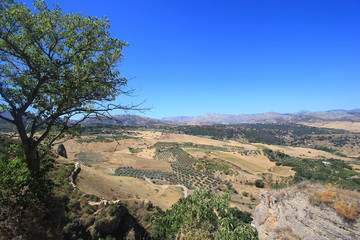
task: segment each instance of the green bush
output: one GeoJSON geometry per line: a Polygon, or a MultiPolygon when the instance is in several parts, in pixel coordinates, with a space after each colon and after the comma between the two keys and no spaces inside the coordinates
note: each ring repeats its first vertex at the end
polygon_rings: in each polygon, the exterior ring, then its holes
{"type": "MultiPolygon", "coordinates": [[[[25,156],[20,146],[16,144],[9,144],[11,145],[1,146],[5,149],[1,149],[4,153],[0,153],[0,167],[1,171],[0,178],[0,203],[4,203],[8,202],[26,204],[26,203],[43,201],[47,198],[51,196],[54,183],[48,176],[48,172],[53,168],[52,159],[49,157],[43,159],[39,172],[33,173],[30,172],[26,163],[25,156]]],[[[0,144],[4,144],[3,139],[2,138],[0,144]]]]}
{"type": "Polygon", "coordinates": [[[153,215],[153,222],[154,226],[153,235],[155,239],[177,239],[180,235],[184,235],[192,239],[230,239],[257,239],[257,233],[255,229],[250,226],[249,221],[246,217],[246,215],[241,215],[238,210],[232,210],[229,206],[230,195],[213,195],[210,191],[198,190],[186,198],[181,199],[169,209],[165,212],[161,212],[153,215]]]}
{"type": "Polygon", "coordinates": [[[264,184],[263,180],[259,179],[255,181],[255,186],[258,188],[264,188],[264,184]]]}
{"type": "Polygon", "coordinates": [[[80,204],[78,200],[76,199],[70,199],[70,200],[67,205],[69,209],[73,211],[81,209],[80,208],[80,204]]]}
{"type": "Polygon", "coordinates": [[[84,212],[88,214],[90,214],[94,213],[94,209],[89,205],[87,205],[83,207],[82,210],[84,212]]]}

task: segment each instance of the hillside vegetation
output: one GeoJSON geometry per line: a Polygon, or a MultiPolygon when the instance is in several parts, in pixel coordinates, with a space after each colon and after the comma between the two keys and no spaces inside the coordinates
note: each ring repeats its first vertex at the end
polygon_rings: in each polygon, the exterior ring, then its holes
{"type": "Polygon", "coordinates": [[[57,3],[49,7],[44,0],[34,0],[32,6],[13,0],[1,0],[0,5],[0,223],[0,240],[48,240],[174,240],[222,240],[257,239],[266,236],[275,239],[299,238],[316,239],[337,237],[347,239],[359,237],[360,136],[359,132],[360,110],[337,110],[325,112],[303,112],[296,114],[280,114],[276,113],[233,115],[207,113],[197,117],[176,117],[171,120],[192,121],[180,125],[160,120],[131,115],[110,115],[115,112],[146,111],[140,104],[131,104],[122,98],[133,94],[127,78],[120,74],[119,66],[123,59],[123,49],[128,43],[113,36],[108,17],[98,17],[63,11],[57,3]],[[321,128],[296,124],[305,123],[316,126],[325,121],[334,123],[338,129],[321,128]],[[343,130],[335,122],[355,122],[343,130]],[[257,230],[251,223],[253,215],[257,230]]]}
{"type": "MultiPolygon", "coordinates": [[[[359,191],[360,170],[358,159],[343,153],[344,148],[339,145],[341,139],[343,146],[355,144],[351,154],[357,156],[357,134],[335,130],[307,128],[302,126],[260,125],[234,126],[132,126],[125,131],[116,125],[82,125],[82,136],[64,141],[68,159],[60,157],[55,160],[55,168],[47,179],[56,183],[53,188],[55,200],[59,205],[43,205],[51,208],[45,211],[45,215],[36,218],[40,222],[49,214],[63,205],[60,219],[46,227],[53,229],[53,233],[40,233],[49,238],[54,235],[59,239],[96,239],[102,237],[120,239],[142,235],[144,239],[214,239],[240,239],[243,235],[250,239],[257,239],[256,234],[249,224],[249,218],[259,203],[261,189],[282,189],[306,180],[324,184],[331,183],[339,187],[359,191]],[[81,169],[75,180],[77,189],[73,191],[66,178],[75,162],[80,162],[81,169]],[[123,221],[129,221],[133,223],[130,227],[117,232],[115,227],[123,221]],[[317,145],[296,144],[301,139],[308,141],[316,139],[317,145]],[[280,140],[281,145],[271,144],[271,135],[280,140]],[[329,141],[334,141],[334,145],[320,145],[329,141]],[[182,212],[190,207],[194,210],[182,212]],[[220,208],[212,206],[220,203],[220,208]],[[203,200],[208,204],[200,204],[203,200]]],[[[18,218],[12,218],[2,228],[8,235],[13,223],[18,218]]],[[[11,189],[1,195],[9,199],[10,194],[22,191],[11,189]]],[[[23,173],[19,172],[6,186],[10,186],[23,173]]],[[[25,225],[18,232],[27,232],[31,229],[25,225]]],[[[7,211],[2,213],[3,218],[12,212],[9,207],[7,211]]],[[[4,155],[12,159],[7,150],[3,150],[4,155]]],[[[334,203],[334,209],[340,209],[339,204],[334,203]]],[[[25,217],[35,219],[33,215],[25,217]]],[[[21,165],[10,165],[16,167],[21,165]]]]}

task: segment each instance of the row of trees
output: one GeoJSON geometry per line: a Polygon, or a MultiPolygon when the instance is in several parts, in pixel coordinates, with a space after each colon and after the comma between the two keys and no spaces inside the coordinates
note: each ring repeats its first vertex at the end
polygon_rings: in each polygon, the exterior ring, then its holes
{"type": "Polygon", "coordinates": [[[233,139],[242,141],[257,142],[269,144],[286,145],[295,144],[304,144],[304,141],[310,136],[315,135],[338,134],[347,132],[343,130],[328,129],[312,127],[296,124],[239,124],[237,125],[195,125],[187,126],[189,125],[181,126],[152,126],[151,128],[155,130],[193,135],[202,136],[209,136],[215,139],[233,139]]]}

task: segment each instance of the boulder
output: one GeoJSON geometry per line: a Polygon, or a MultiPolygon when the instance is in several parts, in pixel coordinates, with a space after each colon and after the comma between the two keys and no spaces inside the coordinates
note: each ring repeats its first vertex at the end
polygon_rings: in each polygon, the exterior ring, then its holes
{"type": "Polygon", "coordinates": [[[57,153],[58,155],[63,157],[66,158],[67,158],[67,153],[64,145],[63,144],[59,144],[57,149],[57,153]]]}

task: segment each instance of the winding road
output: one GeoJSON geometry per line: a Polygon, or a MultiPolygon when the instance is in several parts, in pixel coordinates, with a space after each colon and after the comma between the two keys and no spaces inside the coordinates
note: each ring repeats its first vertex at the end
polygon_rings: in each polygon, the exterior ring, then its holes
{"type": "Polygon", "coordinates": [[[182,188],[182,189],[185,199],[188,195],[188,188],[183,185],[159,185],[155,184],[148,178],[144,176],[144,179],[149,183],[154,186],[166,189],[166,188],[171,187],[177,187],[182,188]]]}

